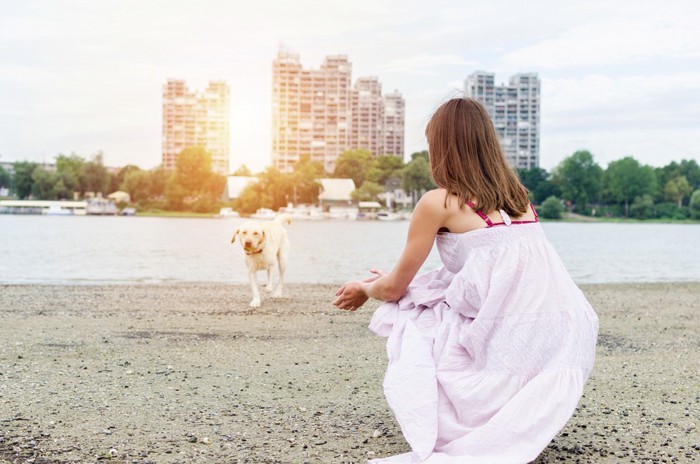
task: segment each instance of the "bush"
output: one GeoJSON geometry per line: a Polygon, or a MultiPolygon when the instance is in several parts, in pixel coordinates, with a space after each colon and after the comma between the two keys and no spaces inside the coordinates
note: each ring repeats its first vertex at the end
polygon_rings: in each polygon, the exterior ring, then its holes
{"type": "Polygon", "coordinates": [[[644,219],[652,217],[654,213],[654,203],[653,199],[650,195],[644,194],[646,195],[635,197],[634,201],[630,207],[630,216],[640,219],[644,219]]]}
{"type": "Polygon", "coordinates": [[[542,203],[541,208],[541,214],[543,218],[550,219],[561,219],[562,214],[565,209],[560,199],[554,196],[550,196],[542,203]]]}
{"type": "Polygon", "coordinates": [[[656,217],[664,219],[669,219],[680,220],[687,219],[689,214],[689,209],[685,207],[678,207],[677,203],[669,202],[664,202],[656,205],[656,217]]]}
{"type": "Polygon", "coordinates": [[[689,205],[690,212],[690,216],[694,219],[700,219],[700,189],[695,191],[694,191],[691,197],[689,205]]]}
{"type": "Polygon", "coordinates": [[[614,217],[620,217],[624,216],[624,206],[617,204],[613,204],[609,205],[604,205],[599,208],[596,214],[601,217],[611,218],[614,217]]]}

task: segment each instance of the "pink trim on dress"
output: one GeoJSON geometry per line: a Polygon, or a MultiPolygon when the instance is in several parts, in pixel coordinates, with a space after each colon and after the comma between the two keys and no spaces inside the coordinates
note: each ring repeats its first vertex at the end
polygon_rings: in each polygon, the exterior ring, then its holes
{"type": "MultiPolygon", "coordinates": [[[[530,203],[531,210],[532,210],[536,220],[524,221],[511,221],[510,220],[508,224],[505,220],[503,222],[495,223],[481,210],[477,209],[476,205],[471,201],[467,199],[466,203],[476,214],[486,222],[488,228],[495,226],[507,225],[516,224],[526,224],[535,223],[539,222],[538,215],[532,203],[530,203]]],[[[503,217],[503,213],[499,210],[499,214],[503,217]]]]}

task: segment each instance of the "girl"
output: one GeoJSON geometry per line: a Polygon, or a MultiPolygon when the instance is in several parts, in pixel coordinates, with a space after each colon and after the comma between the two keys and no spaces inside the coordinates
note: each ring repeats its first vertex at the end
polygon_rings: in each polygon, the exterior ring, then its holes
{"type": "Polygon", "coordinates": [[[387,302],[375,311],[369,329],[387,338],[388,366],[384,383],[385,395],[413,452],[370,462],[375,463],[396,463],[525,464],[535,459],[572,416],[593,366],[598,325],[597,316],[569,275],[542,230],[527,191],[507,163],[487,111],[475,100],[457,97],[439,107],[426,127],[432,176],[439,188],[423,195],[413,213],[405,248],[393,270],[387,273],[372,269],[374,276],[362,281],[348,282],[337,291],[334,303],[340,309],[355,311],[371,297],[387,302]],[[415,276],[436,241],[443,266],[429,273],[415,276]]]}

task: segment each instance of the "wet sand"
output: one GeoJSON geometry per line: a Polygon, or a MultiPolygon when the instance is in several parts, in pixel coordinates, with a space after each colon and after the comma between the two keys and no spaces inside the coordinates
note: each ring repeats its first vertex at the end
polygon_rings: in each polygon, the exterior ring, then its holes
{"type": "MultiPolygon", "coordinates": [[[[250,290],[242,285],[180,284],[139,286],[56,286],[22,285],[0,286],[0,463],[364,463],[368,458],[402,453],[409,450],[383,397],[381,384],[386,364],[384,341],[366,328],[376,301],[354,314],[338,311],[330,304],[335,285],[290,285],[283,300],[266,299],[258,310],[249,311],[250,290]]],[[[598,285],[582,287],[600,316],[601,326],[595,370],[575,415],[535,463],[613,463],[700,462],[700,372],[700,283],[634,285],[598,285]]]]}

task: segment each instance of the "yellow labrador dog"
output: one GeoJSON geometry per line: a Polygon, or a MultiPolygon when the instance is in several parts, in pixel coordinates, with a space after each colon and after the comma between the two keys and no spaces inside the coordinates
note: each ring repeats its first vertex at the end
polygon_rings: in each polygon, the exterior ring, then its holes
{"type": "Polygon", "coordinates": [[[248,269],[253,298],[249,305],[253,308],[258,308],[261,304],[260,294],[257,282],[257,270],[267,270],[267,283],[265,288],[268,292],[273,290],[272,277],[273,268],[277,263],[279,274],[279,282],[273,293],[273,298],[278,298],[282,296],[284,276],[290,246],[284,224],[291,224],[291,217],[287,214],[281,214],[271,221],[266,222],[256,221],[245,221],[234,233],[231,243],[235,243],[237,236],[246,255],[245,259],[248,269]]]}

